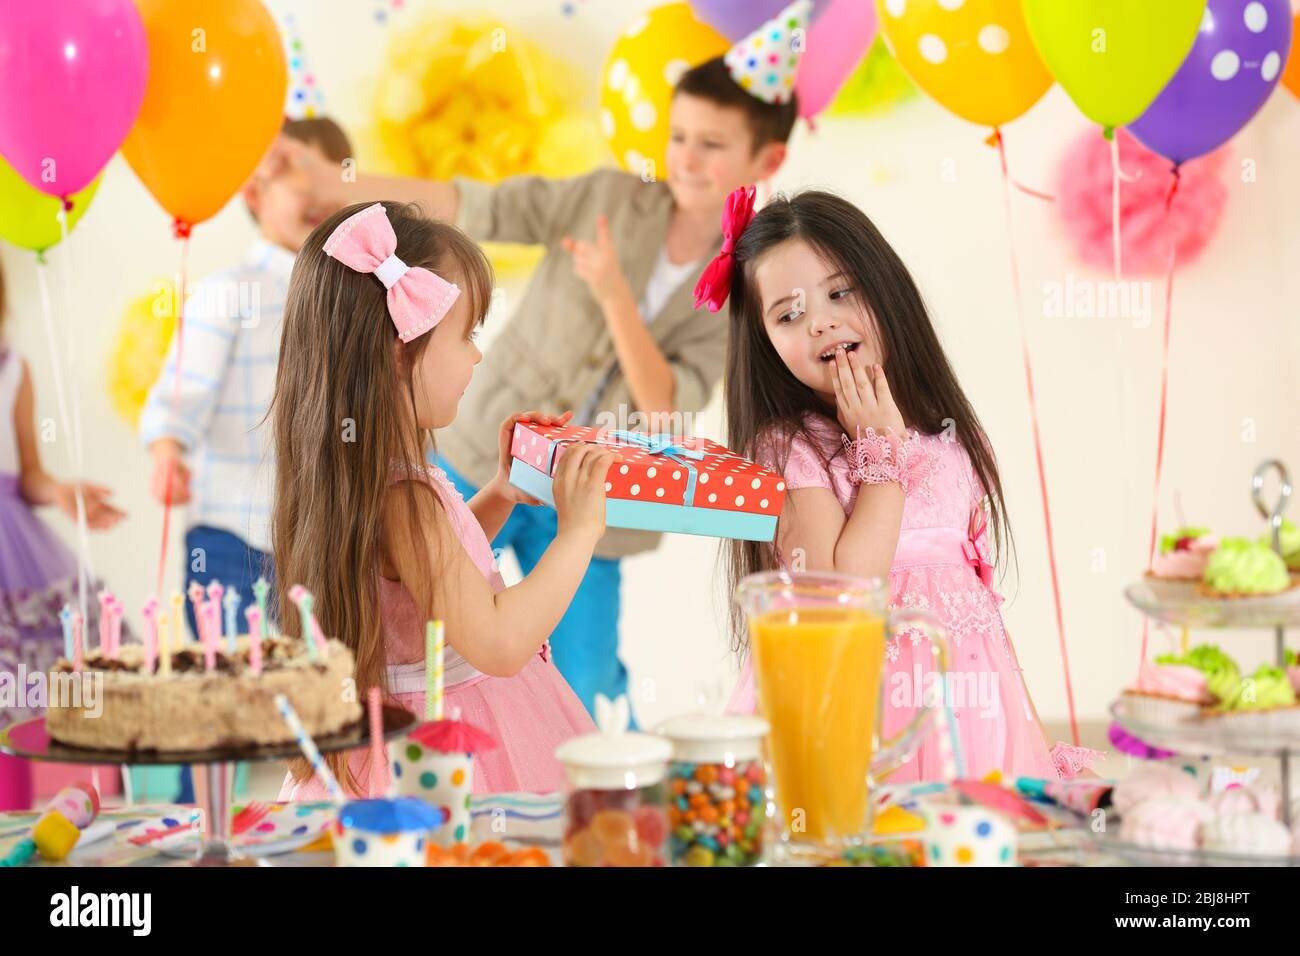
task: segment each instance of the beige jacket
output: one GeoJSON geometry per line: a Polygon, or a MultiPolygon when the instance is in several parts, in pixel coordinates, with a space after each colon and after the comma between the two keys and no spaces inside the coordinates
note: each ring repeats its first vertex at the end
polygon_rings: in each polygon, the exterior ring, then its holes
{"type": "MultiPolygon", "coordinates": [[[[548,248],[507,327],[493,340],[460,406],[455,423],[438,433],[439,451],[471,482],[480,487],[494,477],[498,464],[497,434],[502,420],[516,411],[537,410],[554,414],[577,409],[617,363],[602,311],[573,269],[571,256],[558,246],[562,237],[593,238],[597,214],[605,213],[621,265],[636,302],[640,300],[666,235],[673,204],[667,185],[614,170],[603,170],[566,181],[519,175],[494,186],[458,176],[454,181],[459,191],[459,226],[474,240],[542,244],[548,248]]],[[[674,291],[648,327],[674,370],[674,411],[695,413],[705,407],[723,371],[727,334],[727,317],[691,307],[697,272],[674,291]]],[[[615,367],[597,405],[615,426],[646,431],[646,425],[626,420],[638,412],[622,373],[615,367]]],[[[657,547],[659,534],[611,528],[595,549],[598,557],[617,558],[657,547]]]]}

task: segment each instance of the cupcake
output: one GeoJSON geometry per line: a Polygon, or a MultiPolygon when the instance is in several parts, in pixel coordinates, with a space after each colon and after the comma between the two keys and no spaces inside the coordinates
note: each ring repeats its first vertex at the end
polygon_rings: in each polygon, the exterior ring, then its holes
{"type": "Polygon", "coordinates": [[[1283,857],[1290,855],[1293,841],[1290,831],[1276,819],[1264,813],[1236,813],[1217,817],[1204,824],[1200,833],[1201,846],[1204,850],[1254,856],[1283,857]]]}
{"type": "Polygon", "coordinates": [[[1208,688],[1218,701],[1216,705],[1201,712],[1204,719],[1225,721],[1224,725],[1235,731],[1277,732],[1300,731],[1300,708],[1297,704],[1295,692],[1287,675],[1282,669],[1262,664],[1253,674],[1246,677],[1235,677],[1225,672],[1211,676],[1207,681],[1208,688]]]}
{"type": "Polygon", "coordinates": [[[1224,598],[1263,596],[1284,592],[1293,585],[1284,560],[1268,546],[1239,538],[1223,539],[1209,558],[1198,590],[1205,596],[1224,598]]]}
{"type": "Polygon", "coordinates": [[[1156,663],[1143,663],[1140,668],[1136,685],[1122,693],[1125,712],[1135,722],[1149,726],[1170,727],[1197,715],[1203,706],[1213,704],[1215,699],[1208,690],[1206,674],[1194,667],[1179,663],[1163,663],[1158,658],[1156,663]]]}
{"type": "MultiPolygon", "coordinates": [[[[1300,528],[1288,520],[1282,519],[1279,535],[1279,541],[1282,557],[1289,570],[1300,572],[1300,528]]],[[[1270,532],[1260,537],[1259,543],[1272,549],[1272,537],[1270,532]]]]}
{"type": "Polygon", "coordinates": [[[1147,764],[1139,767],[1126,777],[1118,781],[1112,792],[1111,806],[1122,819],[1126,819],[1140,805],[1152,799],[1170,797],[1187,800],[1196,800],[1200,793],[1200,786],[1195,776],[1183,770],[1164,764],[1147,764]]]}
{"type": "Polygon", "coordinates": [[[1155,556],[1147,575],[1153,578],[1176,581],[1198,581],[1203,577],[1210,554],[1218,547],[1219,539],[1204,528],[1186,527],[1161,537],[1159,552],[1155,556]]]}
{"type": "Polygon", "coordinates": [[[1193,797],[1165,795],[1149,798],[1136,805],[1122,820],[1120,838],[1125,842],[1153,849],[1181,851],[1197,850],[1202,826],[1214,819],[1213,811],[1206,803],[1193,797]]]}
{"type": "Polygon", "coordinates": [[[1225,672],[1235,676],[1240,672],[1237,663],[1216,644],[1200,644],[1193,647],[1183,656],[1168,654],[1159,656],[1155,659],[1157,664],[1179,664],[1192,667],[1203,673],[1207,678],[1225,672]]]}
{"type": "Polygon", "coordinates": [[[1211,797],[1209,801],[1217,816],[1221,817],[1239,814],[1260,814],[1277,820],[1280,807],[1280,798],[1278,792],[1270,787],[1253,787],[1232,785],[1211,797]]]}

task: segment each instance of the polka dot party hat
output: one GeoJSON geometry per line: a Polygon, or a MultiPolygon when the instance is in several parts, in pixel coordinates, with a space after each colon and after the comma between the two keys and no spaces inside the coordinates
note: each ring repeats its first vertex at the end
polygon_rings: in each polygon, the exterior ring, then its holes
{"type": "Polygon", "coordinates": [[[324,100],[317,78],[308,61],[294,14],[290,13],[284,17],[282,32],[286,48],[290,82],[286,95],[285,116],[290,119],[309,119],[324,114],[324,100]]]}
{"type": "Polygon", "coordinates": [[[724,56],[724,61],[735,82],[752,95],[768,104],[781,104],[789,101],[793,94],[797,70],[805,45],[812,0],[795,0],[779,14],[733,46],[724,56]]]}

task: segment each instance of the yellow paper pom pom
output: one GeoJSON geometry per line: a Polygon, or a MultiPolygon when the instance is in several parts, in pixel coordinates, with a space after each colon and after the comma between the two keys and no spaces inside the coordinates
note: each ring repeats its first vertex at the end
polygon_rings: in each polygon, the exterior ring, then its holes
{"type": "Polygon", "coordinates": [[[109,396],[115,411],[135,428],[137,424],[149,390],[157,379],[175,329],[175,291],[172,281],[159,280],[152,284],[152,291],[131,301],[122,315],[108,359],[107,379],[109,396]]]}

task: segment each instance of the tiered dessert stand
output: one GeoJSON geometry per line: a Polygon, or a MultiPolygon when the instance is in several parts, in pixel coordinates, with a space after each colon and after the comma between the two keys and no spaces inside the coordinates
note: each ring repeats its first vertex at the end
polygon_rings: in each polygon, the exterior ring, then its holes
{"type": "MultiPolygon", "coordinates": [[[[1149,618],[1185,629],[1228,629],[1274,631],[1277,667],[1285,668],[1285,635],[1288,628],[1300,626],[1300,588],[1269,596],[1215,599],[1199,594],[1194,583],[1145,579],[1126,588],[1125,597],[1149,618]]],[[[1122,698],[1111,705],[1111,714],[1126,731],[1156,747],[1188,756],[1225,756],[1231,754],[1278,759],[1280,766],[1283,822],[1290,829],[1292,818],[1290,765],[1293,755],[1300,755],[1300,736],[1293,733],[1233,730],[1225,721],[1188,721],[1176,727],[1158,727],[1142,723],[1127,713],[1122,698]]],[[[1099,834],[1099,840],[1109,851],[1136,863],[1152,865],[1300,865],[1300,857],[1266,857],[1208,851],[1170,851],[1125,844],[1110,834],[1099,834]]],[[[1280,535],[1282,516],[1293,490],[1289,471],[1280,461],[1271,459],[1259,465],[1252,476],[1252,496],[1256,508],[1269,523],[1274,550],[1281,554],[1280,535]],[[1268,473],[1275,472],[1280,483],[1279,498],[1271,508],[1265,504],[1262,493],[1268,473]]]]}
{"type": "MultiPolygon", "coordinates": [[[[85,749],[67,746],[51,739],[45,729],[45,719],[41,717],[14,725],[0,732],[0,752],[30,760],[69,763],[146,766],[188,764],[204,768],[206,784],[201,795],[200,839],[197,844],[184,843],[174,849],[164,848],[158,852],[187,859],[194,864],[202,866],[262,863],[248,858],[233,844],[229,830],[235,763],[294,759],[302,755],[295,743],[266,746],[250,746],[199,752],[115,751],[85,749]]],[[[340,733],[314,739],[321,754],[370,746],[369,720],[363,719],[340,733]]],[[[383,706],[383,737],[386,741],[402,735],[416,723],[416,716],[401,707],[383,706]]]]}

